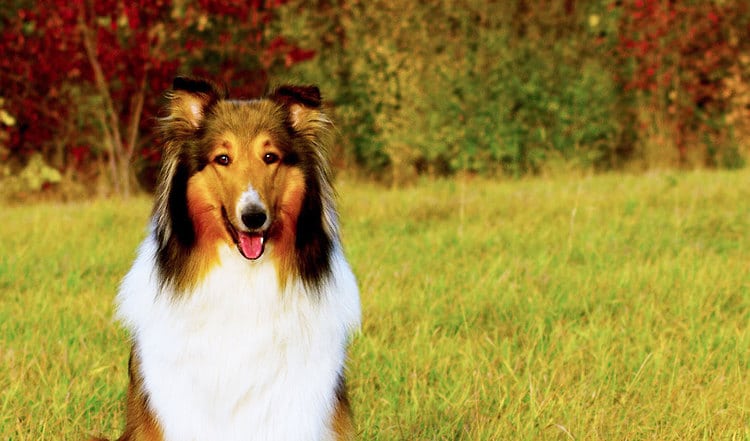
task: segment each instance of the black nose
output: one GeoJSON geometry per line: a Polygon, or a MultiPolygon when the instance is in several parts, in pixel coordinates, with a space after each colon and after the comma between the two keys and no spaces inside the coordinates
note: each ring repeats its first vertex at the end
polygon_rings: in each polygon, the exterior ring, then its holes
{"type": "Polygon", "coordinates": [[[267,216],[264,210],[258,207],[252,207],[244,212],[241,217],[243,223],[247,228],[252,229],[257,229],[263,226],[267,220],[267,216]]]}

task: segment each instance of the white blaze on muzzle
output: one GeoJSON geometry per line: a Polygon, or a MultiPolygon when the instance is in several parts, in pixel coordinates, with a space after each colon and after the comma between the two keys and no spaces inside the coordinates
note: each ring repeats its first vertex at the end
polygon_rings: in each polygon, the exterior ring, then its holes
{"type": "Polygon", "coordinates": [[[257,191],[250,185],[247,190],[241,195],[236,208],[236,217],[240,222],[238,230],[238,246],[243,256],[248,259],[254,260],[259,258],[263,254],[265,242],[265,233],[270,225],[270,217],[266,205],[261,199],[257,191]]]}

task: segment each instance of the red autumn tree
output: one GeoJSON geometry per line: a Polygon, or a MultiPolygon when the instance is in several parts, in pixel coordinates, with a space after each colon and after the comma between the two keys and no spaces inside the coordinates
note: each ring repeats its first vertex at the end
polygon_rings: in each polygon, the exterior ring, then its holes
{"type": "Polygon", "coordinates": [[[16,124],[10,128],[9,149],[11,155],[22,156],[35,151],[41,152],[58,167],[71,167],[92,156],[107,165],[107,173],[114,192],[129,195],[136,181],[132,166],[137,161],[157,156],[148,128],[153,124],[162,94],[175,74],[205,74],[225,83],[241,95],[255,95],[264,88],[269,71],[301,60],[311,55],[291,44],[278,45],[279,36],[270,35],[269,26],[274,17],[274,9],[284,2],[255,1],[238,3],[215,0],[180,1],[160,0],[96,0],[43,0],[6,14],[0,36],[0,94],[5,100],[5,107],[16,119],[16,124]]]}
{"type": "Polygon", "coordinates": [[[625,69],[619,79],[627,91],[636,91],[647,97],[650,115],[656,115],[671,125],[671,137],[675,142],[681,163],[686,163],[689,149],[701,144],[706,145],[705,162],[714,166],[716,152],[727,140],[723,117],[729,110],[725,82],[731,70],[737,67],[742,54],[749,50],[750,25],[747,2],[734,0],[723,2],[635,0],[618,3],[621,20],[618,27],[619,35],[616,53],[625,69]]]}

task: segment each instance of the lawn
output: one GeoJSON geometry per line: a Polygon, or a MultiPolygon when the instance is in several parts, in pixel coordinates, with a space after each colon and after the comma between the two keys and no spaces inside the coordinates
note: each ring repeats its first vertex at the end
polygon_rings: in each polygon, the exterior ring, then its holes
{"type": "MultiPolygon", "coordinates": [[[[373,184],[341,181],[339,189],[345,248],[361,284],[363,327],[351,346],[348,378],[361,440],[750,440],[750,171],[733,172],[667,172],[636,176],[620,174],[498,181],[475,179],[426,181],[402,190],[387,190],[373,184]]],[[[112,299],[144,233],[151,201],[143,199],[0,207],[0,440],[73,440],[100,433],[115,438],[122,426],[128,344],[126,335],[112,319],[112,299]]]]}

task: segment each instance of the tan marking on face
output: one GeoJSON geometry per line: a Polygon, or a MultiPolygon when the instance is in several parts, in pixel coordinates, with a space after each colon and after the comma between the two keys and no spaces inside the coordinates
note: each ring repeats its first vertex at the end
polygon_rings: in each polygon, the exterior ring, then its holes
{"type": "Polygon", "coordinates": [[[281,280],[286,280],[293,266],[296,226],[305,190],[303,174],[300,170],[285,163],[283,154],[268,133],[262,132],[251,139],[244,139],[230,132],[222,135],[209,155],[209,163],[188,181],[189,212],[195,228],[198,252],[193,254],[203,263],[195,262],[196,269],[203,273],[218,260],[217,248],[220,242],[235,247],[234,240],[227,231],[222,217],[221,208],[225,209],[229,220],[237,231],[245,229],[237,214],[243,210],[238,206],[242,194],[252,187],[268,210],[271,224],[266,237],[266,251],[275,259],[281,280]],[[215,159],[223,155],[229,156],[229,163],[225,165],[215,159]],[[267,154],[273,155],[264,160],[267,154]]]}
{"type": "Polygon", "coordinates": [[[278,196],[275,192],[275,177],[280,166],[280,161],[273,164],[266,164],[263,160],[265,153],[271,153],[281,158],[281,151],[274,146],[270,136],[266,133],[262,133],[250,139],[243,139],[232,133],[222,134],[222,140],[210,155],[211,161],[201,173],[205,173],[212,186],[219,189],[218,197],[220,205],[226,208],[230,220],[236,227],[241,229],[241,220],[237,218],[236,214],[241,195],[250,188],[257,192],[266,206],[270,208],[274,206],[278,196]],[[229,155],[230,162],[227,166],[216,163],[214,159],[223,154],[229,155]]]}
{"type": "Polygon", "coordinates": [[[273,253],[276,260],[279,279],[283,285],[289,278],[294,267],[295,251],[295,242],[298,219],[306,191],[303,173],[299,168],[287,167],[280,174],[278,181],[280,198],[277,208],[277,218],[276,227],[272,232],[275,239],[273,253]]]}
{"type": "Polygon", "coordinates": [[[189,275],[192,280],[193,284],[203,279],[209,270],[219,262],[218,250],[216,246],[217,242],[231,240],[223,224],[220,206],[215,197],[217,190],[211,181],[206,179],[206,175],[202,173],[197,173],[188,180],[187,187],[187,198],[188,212],[192,222],[196,240],[193,250],[185,263],[187,267],[183,274],[189,275]]]}

